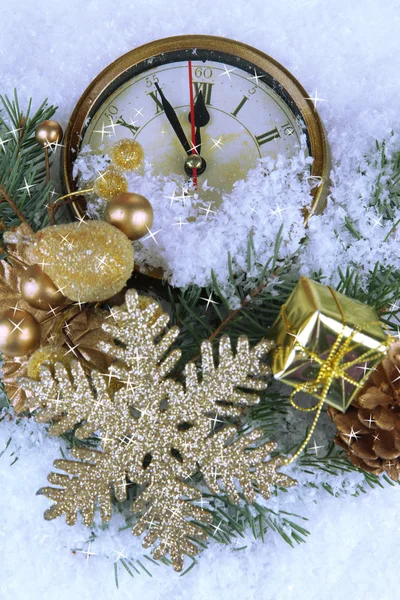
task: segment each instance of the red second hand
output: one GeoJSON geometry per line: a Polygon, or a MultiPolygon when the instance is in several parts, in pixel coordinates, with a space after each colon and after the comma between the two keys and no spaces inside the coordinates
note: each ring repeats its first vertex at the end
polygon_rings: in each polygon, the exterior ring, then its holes
{"type": "MultiPolygon", "coordinates": [[[[192,148],[192,154],[197,154],[196,143],[195,124],[194,103],[193,84],[192,69],[192,65],[191,61],[188,61],[189,83],[190,104],[191,126],[192,148]]],[[[197,190],[197,169],[192,169],[192,176],[194,188],[197,190]]]]}

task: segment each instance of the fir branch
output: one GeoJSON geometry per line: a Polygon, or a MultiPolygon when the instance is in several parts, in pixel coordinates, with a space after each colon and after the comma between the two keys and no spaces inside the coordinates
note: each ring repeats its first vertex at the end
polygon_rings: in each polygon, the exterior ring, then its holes
{"type": "Polygon", "coordinates": [[[52,182],[46,183],[46,171],[43,148],[38,144],[35,138],[35,131],[38,124],[47,119],[51,118],[57,108],[47,105],[47,100],[41,104],[34,114],[32,114],[32,101],[29,102],[25,112],[21,110],[16,92],[12,101],[6,96],[0,96],[0,201],[0,216],[8,229],[23,222],[27,222],[35,231],[48,224],[47,199],[52,187],[52,182]]]}
{"type": "Polygon", "coordinates": [[[204,499],[209,501],[209,509],[213,514],[213,521],[212,525],[198,524],[206,529],[210,537],[223,544],[231,544],[245,537],[248,529],[252,532],[254,539],[264,540],[266,534],[269,530],[280,535],[290,546],[304,542],[310,532],[295,521],[308,521],[305,517],[284,511],[275,511],[268,507],[256,502],[250,506],[244,502],[238,505],[233,504],[226,495],[213,496],[203,493],[204,499]]]}
{"type": "Polygon", "coordinates": [[[369,275],[367,284],[364,288],[360,284],[359,272],[357,268],[352,269],[348,267],[344,273],[338,268],[340,278],[340,282],[336,287],[337,291],[349,297],[374,307],[383,322],[391,329],[395,329],[399,326],[400,312],[400,306],[397,302],[400,297],[400,271],[394,267],[383,267],[378,261],[373,270],[369,275]]]}
{"type": "Polygon", "coordinates": [[[181,365],[190,360],[194,363],[199,356],[201,342],[205,340],[216,341],[224,334],[228,334],[232,340],[237,340],[239,336],[246,335],[252,344],[256,344],[267,335],[268,330],[278,315],[281,307],[297,283],[298,273],[293,267],[294,255],[284,260],[279,260],[279,252],[282,241],[280,230],[277,237],[273,254],[263,266],[258,263],[251,236],[248,241],[248,261],[246,271],[234,271],[231,259],[228,255],[229,283],[237,300],[237,307],[231,308],[232,303],[224,294],[214,273],[212,273],[212,283],[205,291],[197,286],[191,286],[177,294],[173,288],[168,287],[172,323],[179,325],[181,331],[177,341],[179,347],[182,351],[181,365]],[[251,277],[248,271],[257,273],[251,277]],[[206,295],[213,300],[208,302],[206,295]]]}

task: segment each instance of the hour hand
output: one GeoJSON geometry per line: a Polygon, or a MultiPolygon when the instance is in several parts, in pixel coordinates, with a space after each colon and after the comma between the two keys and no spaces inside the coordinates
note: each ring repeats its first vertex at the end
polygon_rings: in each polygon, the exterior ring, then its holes
{"type": "MultiPolygon", "coordinates": [[[[196,101],[194,105],[194,116],[195,124],[197,128],[206,126],[210,120],[210,115],[207,109],[202,91],[200,90],[197,96],[196,101]]],[[[191,123],[191,113],[189,113],[188,118],[191,123]]]]}
{"type": "Polygon", "coordinates": [[[177,116],[172,106],[168,101],[165,96],[157,82],[156,81],[155,86],[160,96],[162,105],[166,116],[172,127],[175,133],[182,145],[184,149],[187,154],[191,154],[192,150],[177,116]]]}

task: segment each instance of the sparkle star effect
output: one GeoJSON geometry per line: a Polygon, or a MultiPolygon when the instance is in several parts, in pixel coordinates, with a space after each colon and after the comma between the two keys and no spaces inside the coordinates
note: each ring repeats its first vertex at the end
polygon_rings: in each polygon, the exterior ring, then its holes
{"type": "Polygon", "coordinates": [[[9,306],[7,307],[11,309],[12,311],[13,309],[13,315],[14,317],[17,311],[19,311],[23,310],[18,307],[18,303],[17,303],[13,306],[9,306]]]}
{"type": "Polygon", "coordinates": [[[224,72],[220,73],[219,76],[222,76],[227,75],[229,79],[230,81],[231,79],[231,75],[229,75],[237,69],[235,68],[228,69],[226,65],[224,65],[224,72]]]}
{"type": "Polygon", "coordinates": [[[33,184],[28,184],[28,183],[25,177],[24,176],[24,181],[25,185],[23,187],[19,188],[18,187],[18,191],[25,190],[28,194],[29,197],[31,197],[30,188],[32,188],[36,186],[33,184]]]}
{"type": "Polygon", "coordinates": [[[104,139],[104,136],[110,136],[113,134],[109,131],[106,131],[106,130],[108,126],[103,122],[100,130],[94,130],[94,133],[97,133],[101,135],[101,140],[103,143],[104,139]]]}
{"type": "Polygon", "coordinates": [[[324,445],[319,445],[319,447],[316,443],[316,441],[314,438],[314,443],[310,450],[311,451],[313,451],[318,458],[318,450],[323,449],[324,447],[324,445]]]}
{"type": "Polygon", "coordinates": [[[213,300],[212,297],[212,290],[209,294],[208,298],[200,297],[200,299],[207,301],[206,310],[208,310],[210,304],[213,304],[218,305],[219,303],[213,300]]]}
{"type": "Polygon", "coordinates": [[[9,322],[14,326],[10,333],[11,335],[14,331],[19,330],[21,333],[22,331],[22,330],[20,326],[23,323],[24,319],[23,317],[18,323],[15,323],[12,319],[8,318],[9,322]]]}
{"type": "Polygon", "coordinates": [[[281,208],[277,203],[276,205],[276,209],[274,210],[271,209],[270,212],[272,215],[277,216],[283,221],[282,213],[288,209],[284,208],[281,208]]]}
{"type": "Polygon", "coordinates": [[[367,423],[370,428],[372,427],[372,424],[376,422],[373,418],[373,416],[374,415],[370,414],[369,419],[361,419],[366,423],[367,423]]]}
{"type": "Polygon", "coordinates": [[[179,221],[174,223],[177,227],[178,225],[181,232],[182,229],[182,226],[190,224],[186,221],[182,221],[182,218],[179,218],[179,221]]]}
{"type": "Polygon", "coordinates": [[[400,380],[400,370],[398,366],[396,364],[395,367],[397,371],[399,374],[399,376],[395,378],[395,379],[391,381],[391,383],[395,383],[400,380]]]}
{"type": "Polygon", "coordinates": [[[7,139],[3,140],[0,136],[0,146],[4,152],[5,150],[5,144],[9,142],[10,140],[11,139],[7,139]]]}
{"type": "Polygon", "coordinates": [[[312,97],[307,97],[304,99],[309,100],[313,103],[314,107],[315,111],[316,109],[318,101],[319,102],[324,102],[325,100],[321,98],[318,97],[318,93],[316,89],[314,96],[312,97]]]}
{"type": "Polygon", "coordinates": [[[169,199],[170,201],[170,206],[172,206],[176,199],[177,198],[175,194],[175,190],[174,190],[171,196],[165,196],[164,194],[164,198],[169,199]]]}
{"type": "Polygon", "coordinates": [[[115,561],[116,563],[119,560],[125,558],[125,559],[129,558],[125,555],[123,553],[125,549],[125,547],[123,547],[121,551],[112,550],[117,555],[115,561]]]}
{"type": "Polygon", "coordinates": [[[374,368],[369,368],[368,366],[368,362],[366,361],[363,366],[357,366],[357,368],[363,371],[363,377],[365,377],[368,371],[376,371],[376,369],[374,368]]]}
{"type": "Polygon", "coordinates": [[[147,231],[148,229],[148,235],[142,240],[144,241],[148,239],[152,239],[157,245],[159,245],[158,242],[155,237],[161,230],[162,232],[162,228],[154,232],[150,231],[152,230],[146,225],[147,231]]]}
{"type": "Polygon", "coordinates": [[[85,555],[86,555],[86,561],[88,560],[90,556],[100,555],[97,553],[91,552],[90,547],[91,549],[91,543],[89,543],[88,546],[88,550],[86,551],[80,550],[76,550],[76,553],[81,553],[85,555]]]}
{"type": "Polygon", "coordinates": [[[206,221],[210,213],[215,214],[215,211],[211,210],[211,208],[212,202],[210,202],[207,208],[200,207],[202,208],[198,209],[205,212],[206,221]]]}
{"type": "Polygon", "coordinates": [[[96,257],[97,263],[98,261],[98,266],[99,268],[103,266],[105,267],[109,266],[107,264],[107,260],[108,256],[106,255],[105,254],[102,258],[96,257]]]}
{"type": "Polygon", "coordinates": [[[211,150],[215,148],[220,149],[223,145],[222,138],[221,136],[217,139],[211,138],[211,139],[213,143],[211,150]]]}
{"type": "Polygon", "coordinates": [[[10,130],[9,129],[8,134],[10,134],[14,135],[15,139],[17,139],[17,132],[21,131],[22,128],[15,128],[10,130]]]}
{"type": "Polygon", "coordinates": [[[134,114],[135,118],[137,116],[142,116],[142,117],[144,116],[142,112],[143,111],[143,107],[142,107],[139,109],[133,108],[134,112],[135,110],[135,116],[134,114]]]}
{"type": "Polygon", "coordinates": [[[372,228],[372,229],[376,229],[374,228],[379,225],[381,227],[383,227],[383,223],[382,225],[381,221],[383,217],[383,216],[378,217],[380,218],[376,218],[372,217],[372,221],[374,224],[372,228]]]}
{"type": "Polygon", "coordinates": [[[253,80],[255,80],[256,85],[258,86],[259,84],[259,80],[262,76],[263,75],[258,75],[256,70],[254,67],[254,76],[253,76],[248,79],[253,80]]]}
{"type": "Polygon", "coordinates": [[[353,426],[352,424],[351,429],[349,434],[343,434],[344,436],[348,438],[348,444],[350,444],[350,443],[353,439],[357,441],[358,440],[360,436],[358,434],[362,433],[361,432],[361,430],[355,431],[353,426]]]}
{"type": "Polygon", "coordinates": [[[64,353],[64,356],[66,356],[70,353],[72,352],[75,357],[77,356],[77,353],[74,351],[78,348],[79,344],[77,344],[74,346],[70,345],[67,341],[66,343],[69,349],[69,350],[64,353]]]}

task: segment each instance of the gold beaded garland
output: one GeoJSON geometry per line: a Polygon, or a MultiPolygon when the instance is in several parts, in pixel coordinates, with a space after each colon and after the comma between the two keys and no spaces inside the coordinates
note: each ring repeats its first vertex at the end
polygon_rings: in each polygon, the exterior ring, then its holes
{"type": "Polygon", "coordinates": [[[111,150],[111,156],[112,164],[117,168],[123,171],[134,171],[138,169],[142,163],[144,158],[144,152],[140,143],[134,140],[128,139],[122,139],[115,144],[111,150]]]}
{"type": "Polygon", "coordinates": [[[21,357],[27,355],[38,347],[40,343],[41,333],[40,325],[34,316],[26,310],[9,308],[0,316],[0,351],[10,357],[21,357]]]}
{"type": "Polygon", "coordinates": [[[63,131],[59,123],[53,120],[45,120],[36,127],[35,134],[36,141],[42,146],[44,147],[48,146],[52,144],[59,143],[62,139],[63,135],[63,131]]]}
{"type": "Polygon", "coordinates": [[[128,190],[128,183],[126,179],[117,169],[111,167],[105,171],[101,172],[99,176],[96,180],[93,187],[94,192],[101,198],[109,201],[114,197],[128,190]]]}
{"type": "Polygon", "coordinates": [[[143,196],[139,194],[126,192],[115,197],[107,205],[104,216],[106,222],[121,230],[130,240],[137,240],[147,234],[153,223],[153,210],[149,201],[143,196]]]}
{"type": "Polygon", "coordinates": [[[20,289],[21,295],[28,304],[34,308],[41,310],[47,310],[58,307],[65,303],[66,299],[64,295],[47,274],[43,271],[39,265],[35,264],[27,268],[21,277],[20,284],[20,289]]]}

